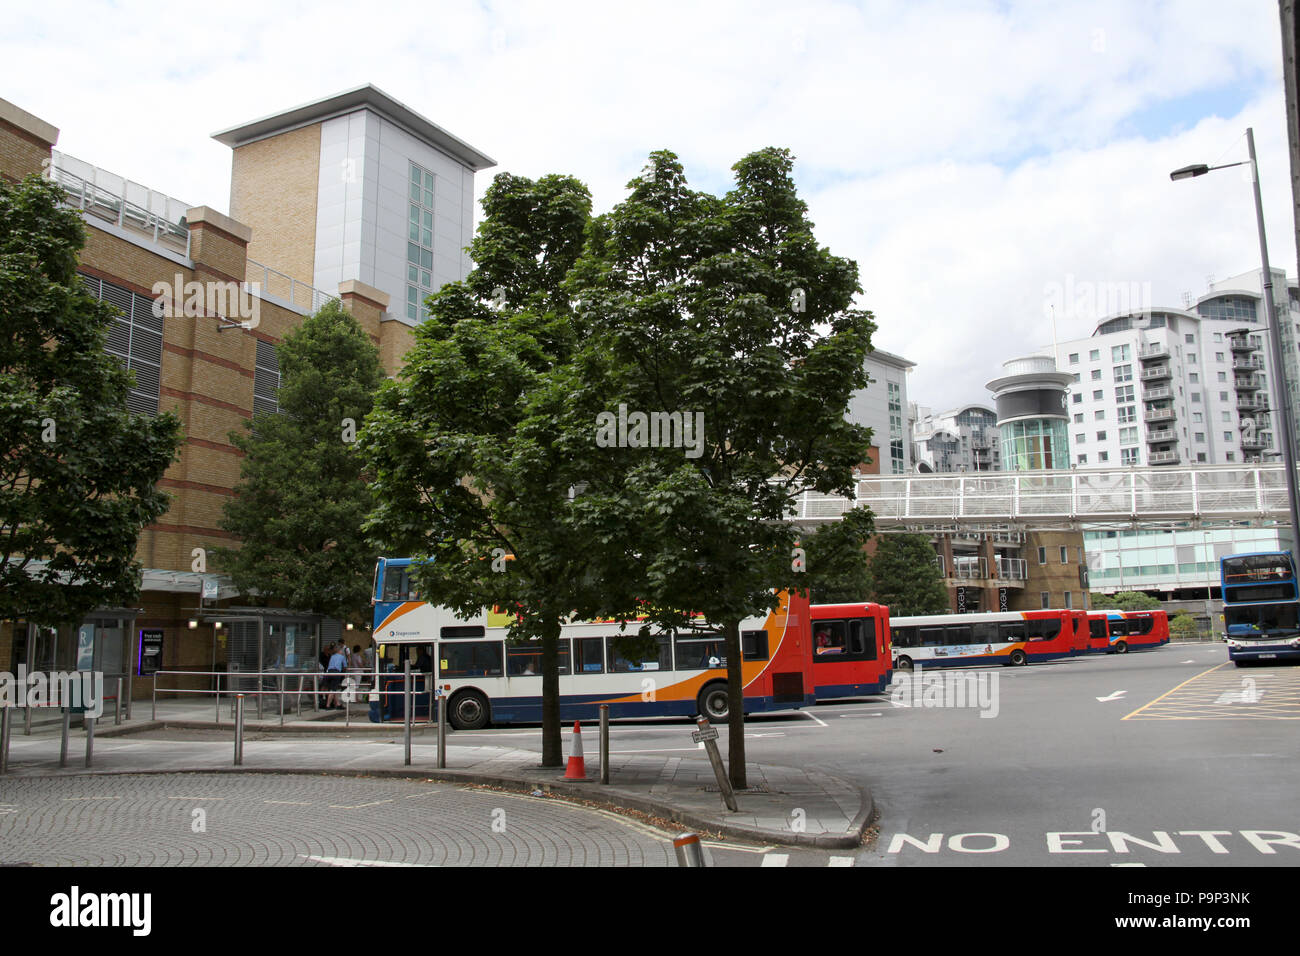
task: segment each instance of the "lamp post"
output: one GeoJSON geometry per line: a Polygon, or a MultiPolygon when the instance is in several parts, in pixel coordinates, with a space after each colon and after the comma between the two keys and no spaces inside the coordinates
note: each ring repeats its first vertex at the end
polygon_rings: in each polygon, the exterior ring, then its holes
{"type": "Polygon", "coordinates": [[[1251,169],[1262,269],[1262,289],[1272,348],[1271,368],[1281,405],[1282,442],[1293,544],[1293,552],[1300,541],[1300,508],[1297,501],[1296,470],[1294,439],[1295,430],[1291,400],[1286,380],[1281,332],[1272,291],[1272,277],[1268,256],[1260,186],[1252,128],[1247,128],[1246,133],[1249,157],[1248,161],[1212,166],[1201,164],[1183,167],[1169,174],[1174,181],[1199,176],[1213,170],[1250,164],[1251,169]]]}

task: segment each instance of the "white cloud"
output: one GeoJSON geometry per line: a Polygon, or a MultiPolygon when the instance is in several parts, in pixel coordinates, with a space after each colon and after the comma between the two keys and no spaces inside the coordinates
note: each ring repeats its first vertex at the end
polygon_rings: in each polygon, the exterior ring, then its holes
{"type": "MultiPolygon", "coordinates": [[[[911,398],[940,408],[979,399],[1003,360],[1051,344],[1044,291],[1052,281],[1150,282],[1157,303],[1178,305],[1182,291],[1203,292],[1206,274],[1246,272],[1257,260],[1248,184],[1227,171],[1190,182],[1170,183],[1168,170],[1193,162],[1244,158],[1243,127],[1256,127],[1274,265],[1296,271],[1282,108],[1277,8],[1271,0],[1134,4],[1118,0],[1065,5],[1030,3],[677,3],[327,3],[316,4],[227,3],[196,7],[154,2],[85,8],[74,15],[45,6],[9,12],[0,57],[9,69],[4,97],[61,128],[60,149],[193,203],[228,209],[230,151],[210,139],[211,132],[370,81],[521,175],[570,172],[590,185],[599,211],[617,202],[651,149],[670,147],[682,157],[694,186],[723,191],[735,160],[764,145],[789,146],[821,242],[861,263],[864,304],[878,315],[877,345],[915,360],[911,398]],[[1201,103],[1231,104],[1229,117],[1214,117],[1201,103]]],[[[1095,316],[1058,316],[1060,338],[1086,336],[1095,316]]],[[[478,178],[480,195],[496,169],[478,178]]]]}

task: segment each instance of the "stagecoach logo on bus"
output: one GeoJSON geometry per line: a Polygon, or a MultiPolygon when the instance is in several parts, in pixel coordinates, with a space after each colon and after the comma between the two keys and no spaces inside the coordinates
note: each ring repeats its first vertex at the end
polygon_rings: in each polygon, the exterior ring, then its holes
{"type": "Polygon", "coordinates": [[[597,430],[596,443],[598,447],[645,448],[649,447],[670,448],[686,448],[686,458],[700,458],[703,452],[704,428],[704,412],[628,412],[626,404],[619,404],[617,414],[607,411],[598,413],[596,417],[597,430]]]}
{"type": "Polygon", "coordinates": [[[19,665],[17,673],[0,672],[0,707],[11,708],[69,707],[84,710],[86,717],[96,718],[102,716],[104,679],[103,672],[78,671],[70,672],[28,672],[25,665],[19,665]]]}
{"type": "Polygon", "coordinates": [[[980,672],[965,672],[948,670],[938,673],[923,674],[923,666],[918,663],[910,673],[895,671],[890,692],[891,703],[896,707],[927,708],[979,708],[981,718],[995,718],[999,712],[999,675],[996,671],[980,672]]]}

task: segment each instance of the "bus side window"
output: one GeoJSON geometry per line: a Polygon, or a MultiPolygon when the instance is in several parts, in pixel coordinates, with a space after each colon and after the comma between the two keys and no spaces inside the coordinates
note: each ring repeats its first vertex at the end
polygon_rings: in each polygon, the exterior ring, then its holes
{"type": "Polygon", "coordinates": [[[999,628],[1002,642],[1007,643],[1023,642],[1028,640],[1028,636],[1024,622],[1000,623],[999,628]]]}
{"type": "Polygon", "coordinates": [[[913,627],[891,627],[892,639],[892,644],[896,647],[902,647],[902,648],[918,646],[917,641],[917,628],[913,627]]]}
{"type": "Polygon", "coordinates": [[[918,646],[942,646],[945,641],[945,627],[920,627],[917,629],[918,633],[918,646]]]}
{"type": "Polygon", "coordinates": [[[860,660],[875,660],[877,656],[877,647],[875,637],[875,620],[869,619],[854,619],[849,622],[849,654],[852,658],[860,660]]]}
{"type": "Polygon", "coordinates": [[[502,657],[503,645],[501,641],[475,641],[473,642],[449,642],[438,645],[441,662],[439,677],[474,677],[501,676],[503,672],[503,664],[502,657]]]}
{"type": "Polygon", "coordinates": [[[575,649],[575,665],[579,674],[598,674],[604,672],[603,651],[604,639],[597,637],[595,638],[578,638],[574,640],[575,649]]]}
{"type": "Polygon", "coordinates": [[[766,630],[750,630],[742,632],[742,659],[746,661],[765,661],[769,658],[768,639],[768,634],[766,630]]]}

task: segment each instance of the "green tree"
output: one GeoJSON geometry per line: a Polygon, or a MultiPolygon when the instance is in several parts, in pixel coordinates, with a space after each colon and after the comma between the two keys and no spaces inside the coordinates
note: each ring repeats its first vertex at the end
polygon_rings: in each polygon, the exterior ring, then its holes
{"type": "Polygon", "coordinates": [[[1090,596],[1090,604],[1093,610],[1114,609],[1123,611],[1146,610],[1155,610],[1161,607],[1161,601],[1142,592],[1134,591],[1126,591],[1109,595],[1093,592],[1090,596]]]}
{"type": "Polygon", "coordinates": [[[225,506],[221,527],[241,537],[242,547],[213,549],[215,562],[242,592],[358,622],[369,598],[370,576],[377,554],[361,529],[370,507],[360,459],[354,450],[356,432],[373,405],[374,395],[384,377],[377,350],[355,319],[333,300],[288,335],[277,349],[281,378],[278,394],[279,414],[259,413],[248,426],[250,434],[233,433],[230,440],[245,453],[236,494],[225,506]]]}
{"type": "Polygon", "coordinates": [[[942,575],[936,562],[936,553],[928,538],[920,534],[891,534],[879,535],[876,550],[869,561],[868,575],[872,600],[889,606],[891,617],[947,613],[951,608],[942,575]]]}
{"type": "Polygon", "coordinates": [[[62,189],[33,176],[16,185],[0,180],[0,431],[7,447],[0,459],[0,619],[22,618],[49,625],[78,620],[96,606],[129,604],[137,599],[140,565],[134,560],[140,531],[167,511],[170,499],[155,486],[179,451],[180,422],[171,412],[152,417],[132,414],[125,405],[133,377],[105,352],[107,331],[118,310],[89,296],[77,274],[78,255],[86,239],[78,214],[61,205],[62,189]]]}
{"type": "Polygon", "coordinates": [[[1186,640],[1194,639],[1200,635],[1200,627],[1192,615],[1184,611],[1180,611],[1169,621],[1169,628],[1171,636],[1177,639],[1186,640]]]}
{"type": "MultiPolygon", "coordinates": [[[[577,179],[555,175],[535,180],[503,173],[494,180],[483,200],[483,221],[469,251],[476,265],[463,283],[451,283],[430,299],[430,319],[416,331],[416,341],[400,378],[384,386],[361,437],[360,448],[374,476],[371,531],[384,549],[421,560],[414,573],[428,599],[467,616],[496,605],[517,611],[511,639],[539,638],[542,650],[543,766],[561,766],[558,650],[561,624],[576,612],[585,617],[632,606],[630,573],[610,573],[618,559],[615,537],[591,535],[591,522],[576,523],[575,497],[594,448],[593,414],[578,411],[574,398],[580,387],[571,363],[582,338],[561,283],[581,251],[590,214],[590,194],[577,179]]],[[[450,706],[467,721],[488,702],[461,695],[450,706]]]]}
{"type": "Polygon", "coordinates": [[[873,532],[874,519],[868,510],[857,508],[846,512],[842,520],[827,522],[802,538],[801,545],[806,553],[806,563],[810,600],[815,604],[856,603],[870,600],[871,586],[868,570],[868,558],[863,546],[873,532]]]}
{"type": "Polygon", "coordinates": [[[805,589],[809,581],[792,558],[799,532],[786,519],[801,488],[849,494],[853,467],[868,457],[868,430],[845,421],[849,395],[868,384],[863,365],[874,326],[869,312],[852,308],[859,289],[857,265],[818,246],[792,179],[792,159],[787,151],[763,148],[734,165],[735,187],[721,198],[689,189],[681,165],[670,151],[652,153],[646,174],[631,183],[628,199],[592,223],[587,249],[565,285],[580,306],[585,343],[579,399],[612,415],[621,407],[639,414],[682,415],[676,442],[644,435],[604,435],[581,501],[580,519],[593,522],[593,537],[625,535],[613,555],[635,554],[650,617],[663,626],[688,627],[695,611],[726,635],[730,777],[737,788],[746,786],[740,621],[775,607],[774,588],[805,589]]]}

